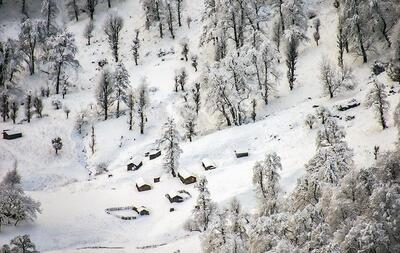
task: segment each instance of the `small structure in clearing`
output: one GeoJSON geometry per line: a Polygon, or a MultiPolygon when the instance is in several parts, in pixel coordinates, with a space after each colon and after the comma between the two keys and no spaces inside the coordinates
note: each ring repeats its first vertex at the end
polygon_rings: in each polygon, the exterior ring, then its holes
{"type": "Polygon", "coordinates": [[[186,200],[187,199],[191,198],[191,197],[190,193],[184,190],[180,190],[180,191],[172,193],[167,194],[165,195],[166,197],[170,202],[171,203],[180,203],[186,200]]]}
{"type": "Polygon", "coordinates": [[[154,177],[153,182],[155,183],[159,183],[160,181],[160,176],[156,177],[154,177]]]}
{"type": "Polygon", "coordinates": [[[203,166],[205,170],[209,170],[216,169],[216,164],[211,160],[206,158],[202,160],[202,166],[203,166]]]}
{"type": "Polygon", "coordinates": [[[127,171],[134,171],[139,169],[143,164],[142,159],[136,157],[136,158],[130,160],[130,162],[127,166],[127,171]]]}
{"type": "Polygon", "coordinates": [[[146,207],[142,206],[138,208],[134,207],[133,210],[137,212],[140,216],[149,215],[150,215],[150,213],[148,209],[146,207]]]}
{"type": "Polygon", "coordinates": [[[15,139],[20,138],[22,137],[22,133],[20,132],[16,132],[8,130],[3,130],[3,139],[10,140],[11,140],[15,139]]]}
{"type": "Polygon", "coordinates": [[[247,150],[235,150],[235,152],[236,158],[240,158],[249,156],[249,154],[247,150]]]}
{"type": "Polygon", "coordinates": [[[144,179],[141,177],[137,179],[136,183],[136,187],[139,192],[151,190],[152,189],[150,184],[146,183],[144,179]]]}
{"type": "Polygon", "coordinates": [[[160,155],[161,157],[161,151],[160,149],[156,149],[151,151],[150,150],[148,157],[149,155],[149,159],[152,160],[158,158],[160,155]]]}
{"type": "Polygon", "coordinates": [[[114,216],[123,220],[136,220],[139,214],[141,216],[150,215],[150,211],[145,207],[143,206],[139,207],[131,206],[126,206],[124,207],[113,207],[105,209],[106,213],[114,216]]]}
{"type": "Polygon", "coordinates": [[[178,173],[178,176],[182,182],[182,183],[188,185],[186,184],[191,184],[196,182],[197,181],[196,177],[192,174],[185,170],[181,169],[178,173]]]}

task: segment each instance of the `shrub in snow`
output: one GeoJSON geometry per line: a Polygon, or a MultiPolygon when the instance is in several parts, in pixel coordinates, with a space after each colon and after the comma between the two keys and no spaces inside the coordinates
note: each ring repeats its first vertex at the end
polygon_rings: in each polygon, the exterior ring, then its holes
{"type": "Polygon", "coordinates": [[[16,237],[11,240],[9,245],[5,244],[0,248],[0,252],[5,253],[38,253],[40,252],[36,250],[35,244],[31,241],[30,236],[26,234],[26,235],[16,237]]]}
{"type": "Polygon", "coordinates": [[[317,119],[316,118],[313,114],[308,114],[306,117],[305,124],[311,129],[313,128],[314,124],[315,124],[317,119]]]}
{"type": "Polygon", "coordinates": [[[62,108],[62,102],[60,100],[56,99],[51,102],[55,110],[58,110],[62,108]]]}
{"type": "Polygon", "coordinates": [[[59,137],[55,137],[57,138],[52,139],[52,145],[55,151],[56,155],[57,155],[60,150],[61,150],[63,146],[62,139],[59,137]]]}

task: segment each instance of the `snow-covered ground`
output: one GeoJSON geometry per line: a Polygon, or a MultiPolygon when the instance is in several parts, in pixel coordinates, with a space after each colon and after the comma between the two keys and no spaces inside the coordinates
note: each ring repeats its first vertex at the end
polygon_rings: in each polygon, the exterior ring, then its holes
{"type": "MultiPolygon", "coordinates": [[[[130,51],[130,45],[136,28],[143,30],[143,13],[138,0],[116,2],[108,12],[103,4],[95,13],[95,35],[92,46],[86,46],[86,39],[81,35],[89,19],[83,14],[79,22],[65,21],[69,31],[74,33],[78,44],[80,67],[74,81],[75,87],[62,102],[72,110],[68,120],[62,110],[54,110],[50,103],[56,96],[45,100],[44,118],[14,126],[10,123],[0,123],[0,129],[14,128],[23,132],[23,138],[10,141],[0,140],[0,177],[16,165],[23,178],[23,186],[30,196],[42,203],[42,213],[34,223],[22,223],[16,227],[4,227],[0,234],[0,245],[19,234],[28,233],[42,252],[173,252],[179,249],[183,252],[201,252],[199,234],[186,232],[182,226],[193,208],[197,193],[193,185],[185,186],[177,179],[164,174],[162,168],[162,157],[151,161],[143,155],[161,135],[161,125],[169,117],[178,117],[177,106],[182,99],[173,91],[173,76],[176,69],[185,66],[192,81],[197,76],[190,64],[180,60],[180,40],[185,37],[189,38],[191,51],[199,53],[198,40],[201,33],[201,21],[202,1],[187,1],[185,16],[189,11],[194,21],[190,30],[185,25],[177,30],[177,37],[174,41],[168,37],[160,41],[156,31],[141,33],[142,42],[140,66],[135,66],[130,51]],[[155,89],[150,94],[151,106],[144,135],[140,135],[136,125],[135,131],[128,131],[126,116],[96,123],[96,151],[93,156],[87,150],[88,136],[83,139],[73,131],[75,117],[79,110],[95,103],[94,90],[101,74],[97,62],[106,57],[113,66],[111,54],[103,32],[103,23],[109,11],[114,11],[124,18],[121,51],[121,58],[130,73],[132,86],[137,87],[143,77],[147,77],[148,86],[155,89]],[[121,220],[105,212],[106,208],[131,205],[149,207],[150,216],[142,216],[135,220],[121,220]],[[187,190],[193,197],[181,204],[170,204],[164,194],[183,189],[187,190]],[[143,166],[138,171],[126,171],[126,165],[131,157],[143,157],[143,166]],[[89,171],[99,162],[107,162],[109,173],[89,177],[89,171]],[[64,146],[59,156],[55,156],[50,140],[56,136],[63,138],[64,146]],[[151,183],[154,189],[144,192],[138,192],[134,183],[140,177],[151,183]],[[161,61],[156,54],[160,48],[168,50],[173,47],[177,53],[161,61]],[[153,178],[162,175],[160,183],[153,183],[153,178]],[[91,247],[117,247],[112,249],[91,247]],[[169,212],[171,207],[175,208],[175,212],[169,212]]],[[[345,112],[338,112],[334,106],[345,103],[353,98],[363,102],[368,90],[369,66],[361,64],[359,59],[346,55],[345,62],[353,67],[358,86],[355,90],[331,99],[323,95],[319,79],[319,66],[323,56],[336,60],[336,10],[329,1],[313,1],[321,20],[321,41],[318,47],[311,40],[303,46],[300,52],[297,87],[290,92],[284,74],[275,97],[267,107],[260,109],[259,122],[213,131],[211,126],[192,142],[180,144],[183,150],[179,166],[199,176],[207,176],[212,199],[222,205],[236,195],[247,211],[253,212],[256,204],[252,183],[252,167],[255,161],[262,159],[267,152],[276,152],[282,159],[282,186],[287,193],[294,188],[297,178],[304,173],[304,164],[315,154],[315,143],[316,129],[310,130],[303,124],[306,115],[315,111],[313,105],[325,105],[344,120],[338,121],[346,128],[348,144],[354,149],[356,166],[361,167],[371,164],[373,147],[378,144],[383,151],[392,148],[396,133],[390,117],[388,130],[382,131],[371,110],[361,106],[345,112]],[[200,163],[203,158],[210,158],[216,163],[217,169],[205,172],[200,163]],[[234,156],[234,149],[249,149],[249,157],[238,159],[234,156]],[[345,116],[355,116],[355,120],[345,121],[345,116]]],[[[4,9],[0,9],[0,38],[17,36],[18,31],[14,29],[19,19],[18,13],[4,13],[4,9]]],[[[20,81],[40,88],[45,77],[43,73],[20,81]]],[[[389,100],[393,108],[399,101],[399,95],[390,95],[389,100]]],[[[209,60],[207,54],[200,54],[200,64],[209,60]]],[[[387,83],[391,82],[384,74],[378,78],[387,83]]],[[[213,120],[202,114],[203,123],[213,120]]],[[[285,74],[285,67],[282,63],[281,70],[285,74]]]]}

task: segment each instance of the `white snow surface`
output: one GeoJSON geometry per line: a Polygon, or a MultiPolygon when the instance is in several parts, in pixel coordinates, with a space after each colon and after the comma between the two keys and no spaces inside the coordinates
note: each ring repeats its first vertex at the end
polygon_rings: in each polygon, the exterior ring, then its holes
{"type": "MultiPolygon", "coordinates": [[[[184,25],[177,30],[177,37],[174,41],[167,36],[159,41],[156,29],[141,33],[142,41],[140,66],[135,66],[129,49],[135,28],[143,29],[143,13],[138,0],[125,1],[114,1],[112,10],[106,10],[105,4],[100,4],[95,16],[95,35],[92,46],[87,46],[82,34],[88,19],[83,13],[79,22],[64,20],[69,31],[75,34],[79,50],[80,68],[74,76],[75,87],[62,102],[72,110],[68,120],[62,110],[54,110],[50,103],[56,96],[44,100],[44,118],[13,126],[10,122],[0,123],[0,130],[13,128],[23,132],[23,137],[12,141],[0,140],[0,178],[16,165],[22,176],[24,188],[30,196],[42,203],[42,212],[35,222],[22,223],[16,227],[10,226],[4,227],[0,233],[0,245],[7,242],[17,235],[28,233],[41,251],[54,253],[131,252],[173,252],[179,249],[183,252],[201,252],[199,233],[186,232],[182,226],[190,215],[198,194],[193,185],[183,185],[179,179],[164,174],[162,166],[162,156],[153,160],[146,160],[138,171],[126,172],[126,164],[130,157],[141,157],[152,147],[161,134],[161,127],[168,117],[178,117],[178,107],[182,100],[173,90],[173,78],[175,69],[185,66],[189,73],[189,84],[197,75],[188,63],[180,60],[180,40],[184,37],[189,38],[191,51],[199,54],[198,39],[201,33],[200,15],[202,10],[202,1],[186,1],[184,16],[190,13],[194,21],[190,30],[184,25]],[[115,11],[124,18],[124,26],[122,35],[121,58],[130,73],[132,86],[137,87],[144,76],[153,90],[150,94],[151,106],[144,135],[140,135],[137,124],[133,131],[129,131],[126,116],[96,123],[96,152],[92,156],[88,147],[90,134],[83,139],[73,130],[75,114],[83,108],[95,103],[94,91],[100,76],[98,61],[107,57],[110,66],[114,65],[102,28],[107,12],[115,11]],[[105,208],[130,205],[147,206],[151,214],[136,220],[120,220],[104,212],[105,208]],[[186,189],[193,197],[178,205],[173,205],[175,212],[168,212],[171,205],[164,194],[186,189]],[[150,179],[163,174],[161,182],[154,184],[152,191],[138,192],[133,184],[142,178],[150,179]],[[108,173],[96,176],[89,176],[89,171],[102,161],[108,164],[108,173]],[[60,135],[64,145],[59,155],[55,155],[51,145],[51,139],[60,135]],[[160,48],[165,49],[175,48],[176,54],[167,56],[163,62],[156,55],[160,48]],[[97,247],[118,247],[114,249],[97,247]]],[[[330,1],[314,1],[322,23],[320,47],[311,40],[301,47],[297,85],[293,91],[289,91],[286,78],[281,79],[277,93],[268,106],[260,108],[257,122],[236,127],[216,129],[212,118],[202,114],[202,125],[207,128],[192,142],[181,142],[183,152],[180,161],[180,166],[197,175],[207,177],[212,199],[222,206],[233,197],[237,197],[247,212],[254,212],[256,201],[252,183],[252,168],[256,160],[263,159],[267,152],[275,152],[282,158],[281,186],[288,194],[294,187],[298,178],[304,173],[304,165],[315,153],[315,143],[316,129],[310,130],[303,124],[306,115],[315,111],[312,105],[326,105],[338,116],[356,116],[354,121],[339,120],[347,132],[346,140],[354,150],[356,166],[361,167],[370,165],[373,160],[373,146],[378,145],[384,150],[392,149],[396,132],[390,117],[388,130],[382,131],[371,110],[361,106],[342,113],[334,109],[334,105],[343,104],[353,98],[363,102],[368,90],[369,65],[361,64],[360,60],[346,54],[345,62],[354,68],[358,85],[356,89],[332,99],[323,95],[318,75],[321,59],[325,56],[336,61],[336,12],[330,1]],[[215,170],[205,171],[200,164],[204,158],[219,165],[215,170]],[[236,159],[234,151],[243,147],[249,151],[250,157],[236,159]]],[[[18,36],[16,28],[20,18],[19,9],[12,13],[5,13],[0,7],[0,38],[18,36]]],[[[31,77],[21,78],[21,82],[30,84],[34,93],[45,81],[45,74],[41,73],[31,77]]],[[[389,96],[392,110],[399,101],[399,95],[389,96]]],[[[200,64],[209,61],[212,56],[200,53],[200,64]]],[[[390,79],[383,73],[379,79],[390,85],[390,79]]],[[[281,67],[284,74],[286,69],[282,62],[281,67]]]]}

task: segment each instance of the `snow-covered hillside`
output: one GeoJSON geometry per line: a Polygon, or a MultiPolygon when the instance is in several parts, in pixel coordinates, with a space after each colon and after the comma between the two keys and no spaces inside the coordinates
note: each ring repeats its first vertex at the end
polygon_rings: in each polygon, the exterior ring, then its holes
{"type": "MultiPolygon", "coordinates": [[[[182,122],[181,109],[183,102],[182,93],[175,92],[174,78],[176,71],[184,67],[188,73],[188,86],[201,79],[201,73],[207,73],[206,66],[215,60],[210,45],[201,47],[203,1],[184,1],[183,15],[185,23],[175,31],[175,40],[167,34],[160,40],[157,28],[145,29],[145,14],[139,0],[114,0],[111,9],[101,0],[95,12],[93,37],[91,45],[87,45],[87,40],[83,35],[90,18],[83,12],[78,21],[68,19],[66,7],[58,0],[60,12],[56,22],[74,34],[78,50],[79,68],[69,73],[69,80],[72,85],[63,100],[61,94],[43,98],[43,118],[33,117],[30,123],[25,122],[22,107],[16,125],[12,121],[0,122],[0,130],[9,129],[22,132],[24,137],[13,140],[0,139],[0,179],[15,166],[22,177],[22,185],[27,194],[41,203],[42,212],[34,222],[22,222],[16,226],[2,226],[0,233],[0,245],[21,234],[29,234],[41,252],[177,252],[201,252],[200,233],[185,231],[184,226],[194,207],[198,193],[194,184],[186,185],[163,170],[163,155],[151,161],[145,154],[153,148],[161,137],[163,124],[170,118],[175,118],[179,129],[182,122]],[[148,109],[144,135],[139,132],[139,119],[135,119],[133,130],[129,131],[127,107],[121,117],[116,118],[113,112],[111,117],[104,121],[101,116],[95,116],[94,126],[96,139],[94,155],[90,151],[91,131],[86,131],[81,137],[75,129],[77,115],[84,109],[96,108],[96,88],[101,78],[102,68],[98,63],[105,58],[109,62],[103,67],[112,71],[116,67],[103,27],[110,12],[123,18],[124,24],[121,32],[120,57],[130,76],[130,85],[136,89],[144,81],[148,84],[150,105],[148,109]],[[141,216],[134,220],[122,220],[106,213],[105,208],[131,206],[147,206],[150,216],[141,216]],[[199,71],[195,71],[190,62],[184,61],[180,53],[182,40],[188,40],[191,54],[199,55],[199,71]],[[186,189],[192,197],[182,203],[170,203],[164,194],[186,189]],[[131,48],[136,29],[140,30],[140,58],[138,67],[134,63],[131,48]],[[126,167],[132,157],[140,157],[144,165],[135,171],[127,171],[126,167]],[[135,184],[140,177],[151,183],[153,190],[138,192],[135,184]],[[61,137],[64,144],[59,155],[55,155],[51,142],[54,137],[61,137]],[[68,107],[71,111],[67,119],[64,109],[55,110],[52,101],[57,99],[62,102],[62,108],[68,107]],[[96,168],[105,163],[108,171],[97,176],[96,168]],[[158,52],[172,50],[176,53],[159,57],[158,52]],[[189,29],[185,20],[189,15],[193,20],[189,29]],[[160,176],[160,183],[153,183],[153,179],[160,176]]],[[[217,116],[204,109],[199,113],[198,134],[192,141],[182,140],[180,146],[183,151],[179,161],[179,169],[184,169],[199,177],[206,176],[212,200],[222,207],[235,196],[250,214],[256,213],[257,201],[252,180],[254,163],[263,159],[266,153],[276,152],[282,160],[281,187],[286,195],[294,190],[298,178],[305,173],[304,165],[315,155],[318,126],[310,130],[304,122],[308,114],[315,114],[316,106],[328,108],[347,132],[346,141],[354,153],[355,168],[369,167],[374,161],[374,146],[379,146],[381,152],[394,149],[397,131],[391,116],[400,100],[398,94],[400,87],[384,73],[376,77],[394,92],[387,97],[390,105],[387,129],[382,130],[371,108],[365,107],[365,99],[370,89],[371,64],[377,59],[387,59],[389,53],[371,54],[368,63],[362,63],[362,59],[351,54],[345,54],[345,65],[352,66],[356,88],[338,95],[331,99],[323,93],[320,78],[320,68],[323,57],[337,62],[337,10],[330,0],[307,0],[307,4],[317,15],[321,22],[319,46],[312,40],[314,29],[312,20],[308,20],[307,36],[311,39],[300,43],[296,85],[293,91],[289,90],[284,56],[276,67],[281,73],[276,90],[268,105],[258,103],[257,121],[229,127],[217,123],[217,116]],[[345,111],[336,110],[338,106],[346,104],[353,99],[361,102],[361,106],[345,111]],[[205,157],[214,161],[217,169],[204,171],[201,162],[205,157]],[[233,151],[241,149],[248,150],[250,156],[238,159],[233,151]]],[[[0,41],[18,37],[22,15],[11,0],[5,0],[0,9],[0,41]]],[[[42,64],[35,75],[30,76],[27,70],[17,76],[18,88],[13,92],[22,102],[25,91],[39,94],[41,87],[52,86],[42,64]]],[[[28,3],[31,19],[40,15],[40,0],[33,0],[28,3]]]]}

